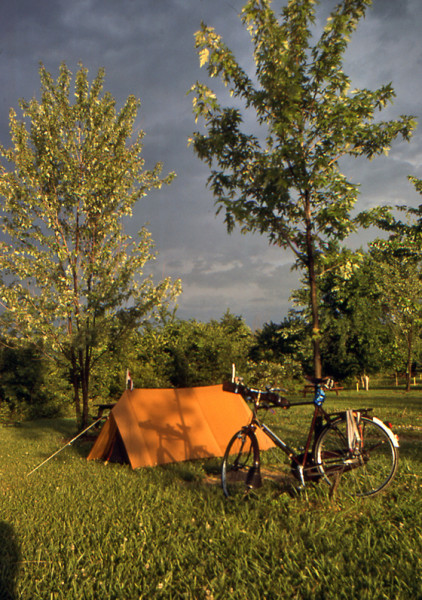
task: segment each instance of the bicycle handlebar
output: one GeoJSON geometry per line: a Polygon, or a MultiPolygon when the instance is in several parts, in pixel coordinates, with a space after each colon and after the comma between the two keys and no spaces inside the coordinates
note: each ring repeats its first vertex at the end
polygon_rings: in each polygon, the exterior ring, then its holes
{"type": "Polygon", "coordinates": [[[254,402],[257,407],[266,408],[275,407],[290,408],[290,402],[285,398],[274,391],[270,390],[264,391],[258,389],[250,388],[241,383],[227,382],[223,382],[223,390],[229,392],[241,394],[245,401],[254,402]]]}
{"type": "Polygon", "coordinates": [[[317,378],[305,375],[305,378],[312,384],[316,387],[322,387],[327,389],[331,389],[334,385],[334,381],[331,377],[327,376],[322,378],[317,378]]]}

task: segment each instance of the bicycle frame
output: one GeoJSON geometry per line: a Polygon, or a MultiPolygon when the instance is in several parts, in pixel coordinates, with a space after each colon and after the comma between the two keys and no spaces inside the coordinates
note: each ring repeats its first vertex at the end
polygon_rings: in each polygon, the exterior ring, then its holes
{"type": "MultiPolygon", "coordinates": [[[[258,410],[261,404],[261,392],[258,393],[254,400],[254,408],[252,412],[252,418],[249,424],[244,429],[254,432],[256,428],[260,429],[271,439],[273,443],[285,453],[289,459],[297,465],[301,485],[305,487],[305,477],[304,472],[307,465],[308,457],[312,454],[315,443],[320,430],[323,427],[322,422],[323,418],[327,425],[341,413],[334,413],[330,414],[325,411],[322,406],[326,398],[326,393],[322,381],[318,381],[315,385],[315,391],[313,401],[304,401],[293,403],[289,403],[289,408],[296,406],[310,405],[314,405],[314,411],[305,444],[304,451],[298,454],[283,440],[264,423],[260,421],[257,415],[258,410]]],[[[260,466],[258,461],[255,467],[258,472],[260,466]]],[[[365,414],[367,409],[362,409],[365,414]]]]}
{"type": "MultiPolygon", "coordinates": [[[[298,458],[294,450],[285,442],[279,437],[264,423],[259,422],[259,426],[275,444],[283,450],[287,455],[289,459],[293,459],[297,464],[301,464],[301,462],[298,458]]],[[[304,465],[311,445],[313,435],[315,430],[315,426],[316,420],[319,416],[323,416],[320,412],[320,407],[315,407],[314,413],[311,424],[309,429],[304,451],[304,457],[302,461],[304,465]]],[[[311,404],[310,402],[305,404],[311,404]]],[[[304,404],[306,403],[299,403],[304,404]]]]}
{"type": "Polygon", "coordinates": [[[320,405],[316,405],[314,401],[291,403],[290,407],[305,405],[314,405],[314,411],[310,427],[308,433],[305,445],[304,452],[299,455],[284,441],[265,424],[259,420],[256,413],[259,406],[259,401],[255,403],[251,423],[244,428],[253,431],[257,428],[261,429],[273,442],[279,448],[286,454],[289,459],[295,462],[298,468],[301,484],[305,486],[304,471],[311,448],[312,442],[315,441],[315,434],[317,418],[325,418],[329,423],[329,415],[324,411],[320,405]]]}
{"type": "Polygon", "coordinates": [[[363,479],[346,478],[347,483],[351,482],[357,496],[368,496],[376,494],[389,485],[396,472],[398,456],[397,452],[398,442],[392,431],[378,419],[368,414],[373,410],[368,408],[327,413],[322,407],[326,396],[324,388],[328,389],[332,388],[332,381],[327,379],[310,379],[315,387],[315,393],[312,401],[290,402],[277,394],[280,390],[268,388],[264,391],[246,387],[239,381],[226,384],[225,390],[241,394],[245,400],[254,404],[250,422],[234,435],[227,446],[222,465],[222,482],[225,495],[230,496],[229,486],[244,485],[248,488],[262,487],[261,468],[263,475],[278,478],[280,460],[271,453],[261,461],[261,454],[256,433],[258,429],[279,449],[290,459],[292,472],[299,481],[301,489],[305,487],[305,481],[317,481],[322,478],[335,488],[341,475],[363,466],[363,479]],[[314,408],[304,447],[299,450],[295,450],[270,428],[258,418],[258,408],[287,408],[312,404],[314,408]],[[373,440],[368,446],[365,441],[373,440]],[[230,465],[230,456],[234,457],[230,465]],[[382,448],[386,448],[384,455],[382,448]]]}

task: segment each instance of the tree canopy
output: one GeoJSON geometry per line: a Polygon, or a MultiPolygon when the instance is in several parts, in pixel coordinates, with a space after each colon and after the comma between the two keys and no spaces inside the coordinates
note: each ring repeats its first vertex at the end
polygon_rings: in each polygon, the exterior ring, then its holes
{"type": "Polygon", "coordinates": [[[320,259],[330,248],[332,243],[344,240],[356,227],[351,212],[357,199],[358,186],[340,172],[340,160],[346,156],[372,158],[387,151],[398,136],[408,141],[416,124],[412,117],[402,116],[396,120],[381,121],[376,114],[395,98],[393,88],[390,83],[374,91],[352,88],[350,79],[343,71],[343,57],[351,35],[371,4],[371,0],[343,0],[332,12],[321,35],[314,43],[316,0],[289,0],[278,18],[271,6],[271,0],[249,0],[242,9],[241,18],[251,37],[255,71],[249,75],[215,30],[203,23],[195,37],[201,66],[206,65],[209,77],[221,79],[236,102],[236,106],[221,106],[215,93],[205,84],[198,82],[191,88],[194,93],[193,106],[196,117],[204,120],[205,132],[194,132],[192,142],[196,153],[211,169],[209,183],[216,199],[217,209],[225,211],[225,219],[229,232],[239,223],[243,232],[257,232],[267,235],[271,243],[290,249],[296,257],[296,265],[305,271],[308,283],[314,357],[315,376],[321,376],[320,339],[321,335],[318,308],[318,279],[321,272],[320,259]],[[256,132],[250,133],[250,111],[254,113],[256,132]]]}
{"type": "Polygon", "coordinates": [[[98,358],[108,351],[110,345],[171,300],[179,292],[179,286],[166,279],[156,285],[144,272],[146,263],[154,258],[151,236],[144,227],[135,239],[125,232],[125,226],[130,222],[133,206],[152,189],[171,182],[173,174],[161,178],[162,165],[158,163],[152,170],[146,170],[141,156],[143,132],[135,134],[134,127],[140,102],[133,96],[129,96],[119,112],[112,94],[103,91],[104,71],[100,70],[90,85],[86,68],[79,67],[72,90],[72,73],[63,63],[56,82],[41,64],[41,98],[20,102],[22,118],[18,118],[14,110],[10,110],[11,149],[1,146],[0,194],[2,198],[0,213],[3,240],[0,244],[0,267],[2,275],[0,296],[3,309],[0,318],[15,340],[30,338],[46,353],[66,363],[74,389],[77,415],[87,422],[90,376],[98,358]],[[80,390],[82,394],[82,415],[80,408],[80,390]]]}
{"type": "MultiPolygon", "coordinates": [[[[384,311],[390,322],[396,340],[400,356],[407,356],[404,361],[407,380],[407,389],[410,390],[412,367],[415,352],[420,346],[420,340],[422,329],[422,306],[421,302],[422,284],[422,205],[415,207],[401,205],[395,207],[399,213],[393,211],[392,207],[383,207],[370,211],[362,220],[365,225],[374,223],[389,234],[388,239],[378,239],[371,246],[371,252],[373,256],[373,267],[377,285],[382,292],[384,311]],[[405,214],[405,220],[398,218],[399,214],[405,214]]],[[[413,184],[417,192],[422,193],[422,181],[414,176],[407,177],[413,184]]]]}

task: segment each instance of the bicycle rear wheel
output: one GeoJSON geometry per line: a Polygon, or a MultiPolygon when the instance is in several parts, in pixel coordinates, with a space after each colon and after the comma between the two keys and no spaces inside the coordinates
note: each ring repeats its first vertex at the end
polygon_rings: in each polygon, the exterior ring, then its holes
{"type": "Polygon", "coordinates": [[[316,464],[326,482],[332,485],[341,476],[340,483],[341,489],[354,496],[372,496],[384,490],[391,482],[398,468],[398,450],[393,442],[390,432],[381,421],[368,417],[360,416],[359,431],[360,442],[356,443],[353,450],[349,450],[346,416],[344,415],[324,428],[316,442],[315,449],[315,458],[316,464]]]}
{"type": "Polygon", "coordinates": [[[250,490],[261,485],[261,481],[259,467],[259,452],[258,443],[255,436],[252,432],[245,430],[239,430],[232,438],[227,446],[223,460],[221,473],[223,490],[226,497],[232,496],[237,497],[245,496],[250,490]]]}

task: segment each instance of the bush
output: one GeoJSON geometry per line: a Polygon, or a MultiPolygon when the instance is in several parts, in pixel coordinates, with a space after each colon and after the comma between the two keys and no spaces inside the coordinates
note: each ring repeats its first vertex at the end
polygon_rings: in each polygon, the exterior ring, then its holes
{"type": "Polygon", "coordinates": [[[7,420],[14,419],[24,420],[40,417],[53,417],[59,414],[62,406],[69,397],[68,386],[63,373],[44,356],[37,347],[30,345],[14,348],[2,347],[0,351],[0,400],[2,407],[2,413],[7,420]]]}
{"type": "Polygon", "coordinates": [[[250,386],[254,386],[263,389],[267,386],[285,389],[291,392],[296,391],[301,384],[302,374],[301,364],[290,357],[287,357],[283,363],[273,361],[263,360],[258,362],[248,361],[248,366],[245,378],[250,386]]]}

